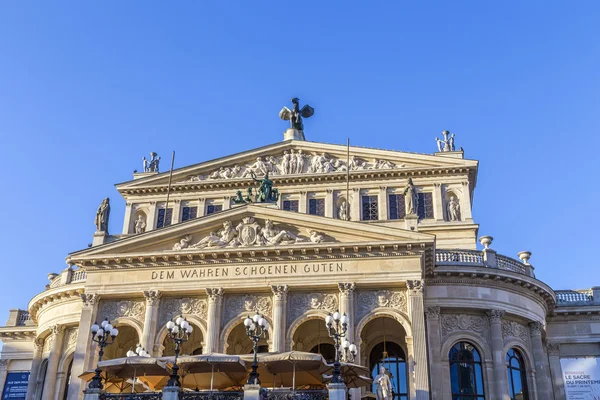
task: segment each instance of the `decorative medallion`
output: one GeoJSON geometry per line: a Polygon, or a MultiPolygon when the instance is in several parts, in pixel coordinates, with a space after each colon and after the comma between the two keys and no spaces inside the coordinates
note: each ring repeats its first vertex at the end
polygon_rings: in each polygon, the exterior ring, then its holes
{"type": "Polygon", "coordinates": [[[337,295],[329,293],[330,294],[322,293],[312,293],[308,294],[300,293],[295,293],[290,296],[288,303],[288,323],[292,322],[301,315],[310,310],[321,310],[333,313],[338,309],[338,300],[337,295]]]}
{"type": "Polygon", "coordinates": [[[175,317],[182,314],[193,315],[205,320],[207,316],[207,299],[191,298],[187,298],[167,298],[161,300],[160,304],[159,321],[166,321],[171,320],[175,317]]]}

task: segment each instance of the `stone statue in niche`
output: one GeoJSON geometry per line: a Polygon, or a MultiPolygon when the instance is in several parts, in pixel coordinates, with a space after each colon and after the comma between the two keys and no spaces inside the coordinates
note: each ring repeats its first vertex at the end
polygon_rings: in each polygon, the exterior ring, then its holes
{"type": "Polygon", "coordinates": [[[448,218],[451,221],[460,221],[460,205],[458,201],[455,196],[452,195],[447,206],[447,210],[448,218]]]}
{"type": "Polygon", "coordinates": [[[344,220],[348,220],[348,203],[344,200],[339,207],[338,214],[339,219],[344,220]]]}
{"type": "Polygon", "coordinates": [[[146,157],[143,157],[143,168],[144,172],[159,172],[159,166],[160,158],[157,154],[156,152],[151,152],[150,155],[150,160],[147,160],[146,157]]]}
{"type": "Polygon", "coordinates": [[[110,201],[107,196],[102,202],[98,208],[96,213],[95,222],[97,232],[104,232],[108,233],[108,225],[110,210],[110,201]]]}
{"type": "Polygon", "coordinates": [[[146,226],[146,222],[144,217],[142,214],[138,214],[138,216],[134,224],[134,229],[136,234],[143,233],[145,232],[146,226]]]}
{"type": "Polygon", "coordinates": [[[413,184],[412,178],[409,178],[407,186],[404,188],[403,193],[405,197],[405,211],[406,215],[415,214],[417,213],[418,196],[417,195],[416,189],[413,184]]]}
{"type": "Polygon", "coordinates": [[[373,382],[376,386],[376,396],[377,400],[392,400],[393,396],[393,391],[391,382],[388,374],[386,368],[382,366],[380,369],[379,373],[375,378],[373,382]]]}

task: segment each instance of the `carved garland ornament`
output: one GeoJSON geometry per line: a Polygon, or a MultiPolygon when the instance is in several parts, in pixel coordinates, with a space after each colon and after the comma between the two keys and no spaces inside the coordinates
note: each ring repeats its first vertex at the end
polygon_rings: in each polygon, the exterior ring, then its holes
{"type": "Polygon", "coordinates": [[[224,316],[223,320],[224,324],[228,322],[242,312],[246,312],[249,314],[257,313],[271,317],[272,303],[270,296],[241,295],[239,296],[233,296],[225,298],[224,307],[224,316]]]}
{"type": "Polygon", "coordinates": [[[206,320],[208,307],[206,299],[192,298],[182,298],[178,299],[163,299],[160,304],[159,321],[166,321],[171,320],[177,316],[183,314],[196,316],[202,319],[206,320]]]}
{"type": "Polygon", "coordinates": [[[528,344],[530,335],[529,334],[529,329],[525,326],[515,321],[503,320],[502,323],[502,333],[505,340],[508,338],[515,338],[521,341],[526,344],[528,344]]]}
{"type": "Polygon", "coordinates": [[[333,313],[338,309],[338,300],[337,295],[333,294],[317,293],[303,294],[301,293],[291,294],[289,301],[288,320],[288,325],[301,315],[310,310],[320,310],[333,313]]]}
{"type": "Polygon", "coordinates": [[[244,217],[242,221],[235,226],[231,221],[225,221],[220,230],[211,232],[206,236],[194,243],[192,235],[186,235],[173,245],[172,250],[175,251],[186,249],[207,249],[239,247],[262,246],[289,245],[299,243],[318,243],[327,242],[323,234],[312,229],[307,229],[308,237],[296,235],[289,231],[275,227],[272,221],[266,218],[262,227],[253,217],[244,217]]]}
{"type": "MultiPolygon", "coordinates": [[[[226,180],[240,178],[250,178],[253,174],[264,177],[267,173],[271,176],[305,174],[318,174],[338,172],[344,172],[348,170],[348,165],[345,159],[341,159],[323,152],[313,152],[309,156],[300,149],[285,150],[281,156],[258,156],[253,163],[243,165],[237,164],[230,166],[223,166],[205,175],[190,176],[178,183],[197,182],[207,180],[226,180]]],[[[351,155],[349,164],[351,171],[368,170],[385,170],[405,167],[405,164],[397,165],[391,161],[375,158],[370,162],[351,155]]]]}
{"type": "Polygon", "coordinates": [[[407,308],[406,294],[401,291],[380,290],[378,291],[362,291],[358,293],[357,300],[357,305],[358,311],[357,320],[359,320],[376,308],[383,307],[391,308],[406,312],[407,308]]]}
{"type": "Polygon", "coordinates": [[[64,340],[65,346],[65,348],[68,349],[74,347],[76,343],[78,334],[78,329],[76,328],[70,328],[66,331],[64,340]]]}
{"type": "Polygon", "coordinates": [[[480,316],[461,314],[457,314],[453,315],[443,315],[441,319],[442,331],[442,336],[446,336],[455,331],[469,331],[483,335],[487,332],[486,321],[484,317],[480,316]]]}
{"type": "Polygon", "coordinates": [[[104,318],[108,318],[109,321],[120,317],[130,317],[144,323],[145,315],[145,306],[144,301],[125,300],[123,301],[109,301],[101,303],[98,313],[99,317],[104,318]]]}

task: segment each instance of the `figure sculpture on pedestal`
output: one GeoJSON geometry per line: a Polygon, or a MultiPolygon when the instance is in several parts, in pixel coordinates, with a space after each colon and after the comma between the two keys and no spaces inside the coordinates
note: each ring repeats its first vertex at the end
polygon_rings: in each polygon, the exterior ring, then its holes
{"type": "Polygon", "coordinates": [[[437,137],[436,138],[438,149],[439,152],[448,152],[455,151],[454,139],[455,135],[454,134],[450,135],[450,131],[444,130],[442,134],[444,138],[445,139],[441,140],[437,137]]]}
{"type": "Polygon", "coordinates": [[[309,118],[314,114],[314,110],[311,106],[307,105],[303,106],[300,110],[299,103],[299,98],[292,98],[291,100],[293,104],[292,110],[284,106],[279,115],[282,120],[289,120],[291,128],[303,132],[303,125],[302,118],[309,118]]]}
{"type": "Polygon", "coordinates": [[[344,200],[341,204],[339,208],[338,215],[339,219],[344,220],[348,220],[348,203],[344,200]]]}
{"type": "Polygon", "coordinates": [[[375,377],[374,382],[376,386],[376,396],[377,400],[392,400],[393,396],[393,390],[391,382],[386,370],[386,368],[382,366],[380,369],[380,373],[375,377]]]}
{"type": "Polygon", "coordinates": [[[160,156],[159,158],[156,152],[151,152],[150,154],[151,158],[152,159],[148,160],[144,157],[143,158],[143,164],[144,172],[159,172],[159,168],[160,156]]]}
{"type": "Polygon", "coordinates": [[[255,202],[277,202],[279,197],[278,190],[273,188],[273,182],[269,178],[268,171],[262,180],[256,178],[256,174],[252,173],[252,178],[254,181],[259,183],[259,189],[258,187],[255,202]]]}
{"type": "Polygon", "coordinates": [[[451,196],[447,207],[448,211],[448,219],[451,221],[459,221],[460,219],[460,205],[455,196],[451,196]]]}
{"type": "Polygon", "coordinates": [[[417,209],[418,199],[417,193],[412,181],[412,178],[408,178],[408,183],[403,192],[405,199],[405,211],[406,215],[415,214],[417,213],[417,209]]]}
{"type": "Polygon", "coordinates": [[[102,202],[98,208],[95,219],[96,231],[99,232],[104,232],[108,233],[108,222],[109,218],[110,210],[109,198],[107,196],[102,202]]]}

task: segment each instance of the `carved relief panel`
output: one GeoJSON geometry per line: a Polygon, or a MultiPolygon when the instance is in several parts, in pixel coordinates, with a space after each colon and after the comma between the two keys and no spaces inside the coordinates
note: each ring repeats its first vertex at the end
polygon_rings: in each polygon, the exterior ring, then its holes
{"type": "Polygon", "coordinates": [[[206,299],[186,297],[188,298],[163,298],[160,303],[159,320],[162,322],[171,320],[177,316],[183,314],[196,316],[206,321],[207,315],[208,304],[206,299]]]}
{"type": "Polygon", "coordinates": [[[247,312],[251,317],[255,312],[271,318],[272,304],[271,296],[265,295],[253,295],[247,294],[245,295],[234,295],[225,297],[224,301],[222,322],[224,327],[232,318],[234,318],[243,312],[247,312]]]}
{"type": "Polygon", "coordinates": [[[78,329],[76,328],[68,328],[65,333],[64,339],[63,342],[64,348],[67,349],[74,348],[76,343],[78,333],[78,329]]]}
{"type": "Polygon", "coordinates": [[[124,300],[122,301],[105,301],[101,302],[98,312],[99,319],[108,318],[109,322],[120,317],[131,317],[143,323],[145,318],[145,301],[141,300],[124,300]]]}
{"type": "Polygon", "coordinates": [[[503,337],[505,341],[511,339],[516,339],[520,341],[527,347],[529,346],[530,335],[528,327],[518,322],[509,320],[502,320],[502,331],[503,337]]]}
{"type": "Polygon", "coordinates": [[[455,332],[469,332],[477,334],[486,339],[488,338],[488,325],[487,317],[480,315],[458,314],[445,314],[441,316],[442,337],[445,337],[455,332]]]}
{"type": "Polygon", "coordinates": [[[382,307],[391,308],[405,312],[407,311],[407,306],[406,295],[404,291],[382,290],[376,291],[359,291],[357,297],[357,313],[356,320],[358,321],[375,309],[382,307]]]}
{"type": "Polygon", "coordinates": [[[327,293],[293,293],[289,295],[288,303],[287,322],[289,324],[306,312],[312,310],[321,310],[327,313],[331,312],[332,313],[338,309],[338,298],[337,294],[327,293]]]}

